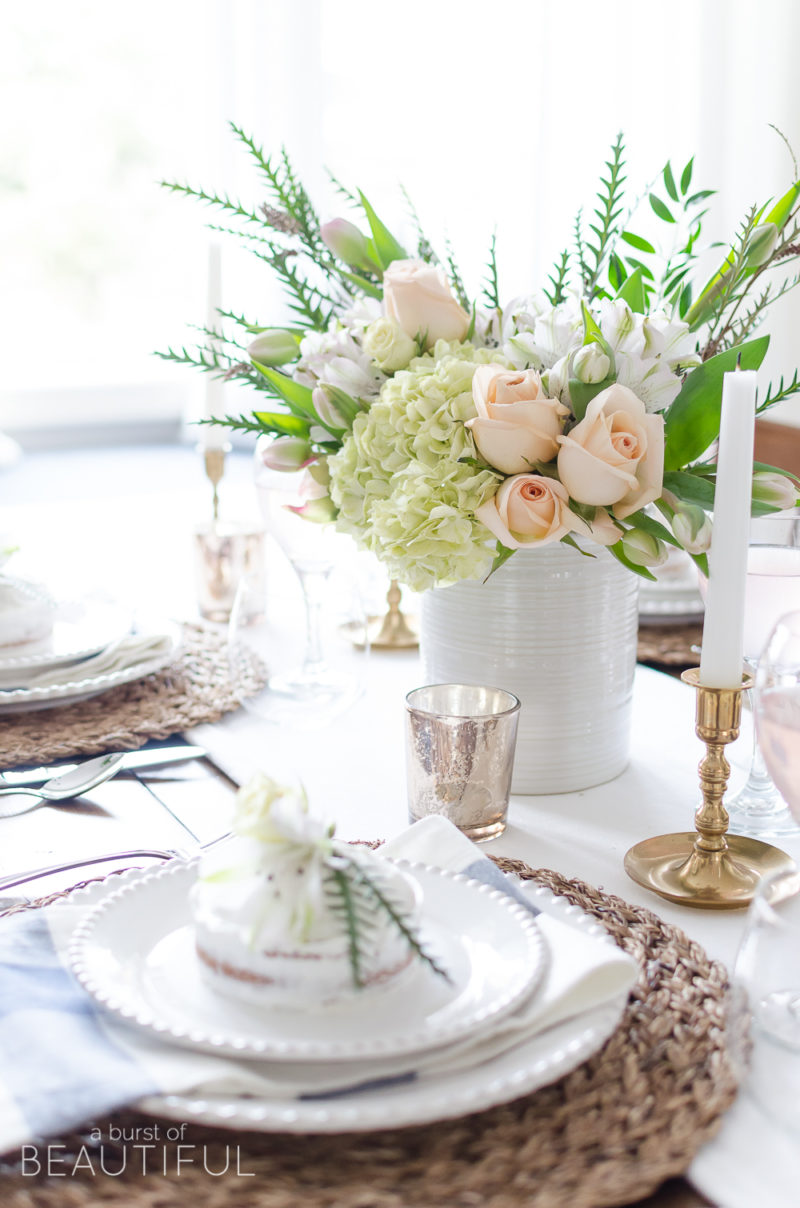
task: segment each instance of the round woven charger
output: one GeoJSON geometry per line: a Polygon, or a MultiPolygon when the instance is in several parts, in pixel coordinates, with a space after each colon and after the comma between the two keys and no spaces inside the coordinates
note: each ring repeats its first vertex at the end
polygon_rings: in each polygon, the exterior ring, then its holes
{"type": "Polygon", "coordinates": [[[637,659],[641,662],[651,662],[666,666],[680,666],[685,667],[697,665],[698,661],[697,651],[691,648],[701,645],[703,628],[701,623],[667,626],[643,625],[639,627],[637,659]]]}
{"type": "Polygon", "coordinates": [[[238,661],[236,682],[232,681],[224,632],[197,624],[185,624],[182,645],[175,661],[163,670],[79,703],[0,718],[0,766],[4,767],[105,752],[110,749],[132,751],[152,739],[163,739],[197,724],[217,721],[223,714],[239,708],[242,697],[254,694],[264,681],[255,662],[238,661]]]}
{"type": "MultiPolygon", "coordinates": [[[[501,868],[554,890],[593,915],[639,963],[641,972],[619,1028],[598,1054],[552,1085],[506,1105],[463,1118],[422,1127],[332,1136],[244,1134],[188,1126],[182,1143],[207,1148],[207,1169],[219,1171],[225,1167],[226,1145],[232,1148],[231,1172],[214,1178],[204,1170],[201,1147],[195,1163],[175,1172],[175,1146],[168,1146],[168,1169],[143,1178],[140,1165],[117,1178],[83,1172],[61,1179],[23,1177],[10,1158],[0,1179],[0,1202],[10,1208],[86,1208],[107,1204],[123,1208],[179,1208],[192,1203],[214,1208],[601,1208],[643,1198],[669,1177],[684,1172],[698,1148],[714,1133],[737,1088],[723,1030],[726,971],[683,933],[646,910],[548,870],[533,870],[519,861],[496,859],[501,868]],[[236,1175],[236,1145],[241,1171],[255,1174],[252,1178],[236,1175]]],[[[108,1140],[109,1125],[128,1130],[153,1124],[149,1118],[126,1112],[101,1122],[108,1171],[121,1167],[120,1146],[108,1140]]],[[[59,1139],[67,1165],[83,1144],[99,1169],[99,1155],[86,1127],[83,1134],[59,1139]]]]}

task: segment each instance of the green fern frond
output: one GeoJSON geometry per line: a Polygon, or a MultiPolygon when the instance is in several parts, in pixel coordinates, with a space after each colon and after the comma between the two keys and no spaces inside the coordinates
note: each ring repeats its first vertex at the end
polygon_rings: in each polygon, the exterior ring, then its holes
{"type": "Polygon", "coordinates": [[[160,186],[170,191],[199,201],[205,204],[214,206],[236,215],[246,221],[260,226],[264,225],[263,217],[254,211],[248,209],[227,194],[213,194],[200,189],[196,189],[188,185],[174,182],[160,181],[160,186]]]}
{"type": "Polygon", "coordinates": [[[417,238],[417,255],[427,263],[439,263],[439,258],[423,229],[418,213],[404,185],[400,184],[400,189],[406,203],[409,214],[414,225],[417,238]]]}
{"type": "Polygon", "coordinates": [[[362,971],[363,967],[363,958],[361,944],[361,929],[354,903],[351,882],[344,869],[334,867],[327,870],[339,899],[341,913],[346,924],[348,943],[348,951],[354,985],[359,988],[364,986],[362,971]]]}
{"type": "Polygon", "coordinates": [[[772,407],[778,403],[800,392],[800,370],[795,370],[792,380],[788,385],[784,385],[784,379],[782,375],[777,390],[774,390],[770,381],[764,401],[757,405],[757,412],[761,413],[772,407]]]}
{"type": "Polygon", "coordinates": [[[547,277],[552,287],[552,293],[545,289],[544,293],[553,308],[563,302],[566,297],[565,287],[567,282],[570,254],[566,248],[561,254],[559,261],[554,265],[553,272],[547,277]]]}
{"type": "Polygon", "coordinates": [[[459,269],[457,265],[451,243],[448,238],[445,242],[446,260],[450,281],[457,299],[462,307],[467,311],[471,311],[471,305],[463,283],[459,269]]]}
{"type": "Polygon", "coordinates": [[[492,233],[487,264],[487,275],[484,279],[483,294],[488,306],[492,309],[500,310],[498,272],[496,254],[496,229],[492,233]]]}
{"type": "Polygon", "coordinates": [[[353,208],[360,209],[361,207],[360,199],[339,180],[330,169],[325,168],[325,172],[336,190],[353,208]]]}
{"type": "Polygon", "coordinates": [[[617,221],[622,213],[623,185],[626,179],[623,174],[624,164],[624,142],[621,132],[611,148],[611,159],[605,165],[608,170],[608,178],[601,178],[601,187],[597,195],[598,206],[593,212],[597,221],[588,225],[595,238],[595,242],[586,244],[586,249],[591,255],[591,263],[583,251],[583,242],[579,232],[579,251],[583,290],[589,302],[598,294],[600,277],[609,254],[613,249],[618,230],[617,221]]]}

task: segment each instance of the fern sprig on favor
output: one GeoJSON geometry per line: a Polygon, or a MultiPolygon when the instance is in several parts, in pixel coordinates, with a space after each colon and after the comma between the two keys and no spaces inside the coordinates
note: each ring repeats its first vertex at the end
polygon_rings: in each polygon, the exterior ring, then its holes
{"type": "Polygon", "coordinates": [[[368,945],[375,930],[375,913],[383,913],[408,944],[412,952],[435,973],[450,982],[450,976],[423,944],[415,927],[392,900],[379,881],[356,860],[349,856],[339,847],[325,864],[326,881],[325,886],[332,907],[340,916],[346,927],[351,967],[355,986],[363,986],[363,969],[368,956],[368,945]]]}
{"type": "Polygon", "coordinates": [[[348,943],[348,952],[354,984],[360,989],[364,986],[363,972],[364,956],[362,949],[362,930],[355,905],[352,884],[343,868],[333,867],[328,869],[339,902],[339,911],[342,915],[346,924],[348,943]]]}

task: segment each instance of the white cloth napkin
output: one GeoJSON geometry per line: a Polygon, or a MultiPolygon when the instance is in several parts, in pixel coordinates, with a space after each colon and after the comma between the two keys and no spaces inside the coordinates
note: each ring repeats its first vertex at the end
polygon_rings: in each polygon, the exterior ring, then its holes
{"type": "Polygon", "coordinates": [[[153,1093],[247,1093],[285,1099],[354,1091],[387,1078],[430,1079],[472,1067],[528,1039],[553,1024],[627,993],[636,978],[637,966],[607,936],[593,936],[539,912],[538,907],[449,823],[434,817],[420,822],[385,847],[389,854],[450,868],[504,888],[537,915],[550,952],[544,985],[510,1017],[477,1037],[429,1053],[388,1060],[318,1064],[252,1062],[213,1056],[163,1043],[99,1010],[65,970],[70,935],[86,909],[69,900],[0,922],[0,1023],[6,1051],[16,1056],[0,1070],[0,1153],[37,1136],[56,1135],[95,1116],[153,1093]],[[29,1043],[34,1018],[37,1043],[29,1043]]]}
{"type": "Polygon", "coordinates": [[[127,635],[97,654],[76,662],[60,663],[48,668],[16,669],[10,668],[0,672],[0,691],[27,690],[60,686],[75,683],[149,664],[167,656],[174,647],[173,638],[165,634],[127,635]]]}

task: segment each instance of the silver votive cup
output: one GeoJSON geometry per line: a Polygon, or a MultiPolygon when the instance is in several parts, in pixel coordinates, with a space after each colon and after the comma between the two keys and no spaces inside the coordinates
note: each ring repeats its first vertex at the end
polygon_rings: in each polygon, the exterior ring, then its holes
{"type": "Polygon", "coordinates": [[[406,696],[406,739],[409,816],[412,822],[434,813],[448,818],[469,838],[478,842],[495,838],[505,830],[515,750],[520,701],[510,692],[492,687],[456,684],[438,684],[417,688],[406,696]]]}
{"type": "Polygon", "coordinates": [[[265,535],[263,529],[225,521],[195,529],[195,578],[199,611],[203,618],[219,623],[228,623],[239,583],[246,574],[251,585],[247,600],[248,614],[239,619],[245,624],[256,624],[263,620],[266,594],[265,535]]]}

